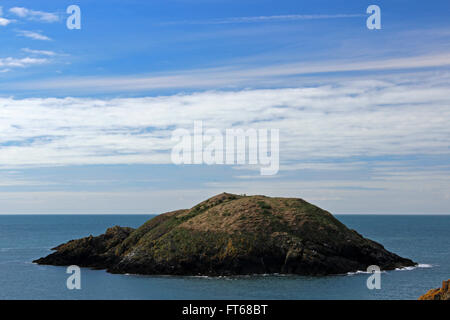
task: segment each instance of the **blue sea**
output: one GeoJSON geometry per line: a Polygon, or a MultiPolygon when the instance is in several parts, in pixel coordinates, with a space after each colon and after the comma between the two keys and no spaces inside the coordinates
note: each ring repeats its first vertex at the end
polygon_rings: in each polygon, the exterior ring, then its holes
{"type": "Polygon", "coordinates": [[[0,299],[416,299],[427,290],[441,285],[442,280],[450,278],[450,216],[386,215],[339,215],[337,218],[366,237],[381,243],[389,250],[420,263],[420,267],[381,273],[381,289],[369,290],[366,285],[368,274],[360,273],[319,277],[312,277],[285,275],[270,275],[227,277],[200,277],[113,275],[101,270],[81,269],[81,290],[68,290],[66,286],[67,275],[65,267],[43,266],[33,264],[32,260],[49,254],[52,247],[72,239],[104,233],[106,228],[116,225],[137,227],[152,217],[141,215],[0,215],[0,299]]]}

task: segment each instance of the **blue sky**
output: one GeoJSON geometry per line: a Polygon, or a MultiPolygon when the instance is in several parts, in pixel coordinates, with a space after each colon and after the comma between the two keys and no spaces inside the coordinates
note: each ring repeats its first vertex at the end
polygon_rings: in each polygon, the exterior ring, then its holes
{"type": "Polygon", "coordinates": [[[450,197],[449,143],[450,97],[450,3],[446,1],[247,1],[165,0],[150,1],[0,1],[0,26],[0,213],[155,213],[190,206],[216,193],[227,192],[301,197],[335,213],[449,213],[450,197]],[[261,177],[257,169],[247,166],[172,165],[170,161],[170,133],[176,128],[191,128],[193,120],[202,120],[206,126],[217,128],[280,128],[280,171],[276,176],[261,177]],[[68,30],[66,8],[73,3],[81,6],[82,30],[68,30]],[[382,30],[368,30],[366,9],[371,3],[381,7],[382,30]]]}

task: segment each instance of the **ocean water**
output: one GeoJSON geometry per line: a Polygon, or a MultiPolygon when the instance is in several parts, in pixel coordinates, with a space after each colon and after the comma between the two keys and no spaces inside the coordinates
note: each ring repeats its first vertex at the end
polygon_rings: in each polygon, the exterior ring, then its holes
{"type": "Polygon", "coordinates": [[[153,216],[138,215],[0,215],[0,299],[416,299],[429,289],[440,286],[442,280],[450,278],[450,216],[338,215],[338,219],[363,235],[381,243],[389,250],[420,263],[420,267],[406,270],[389,271],[381,273],[381,290],[369,290],[366,285],[368,274],[363,273],[317,277],[270,275],[227,277],[190,277],[166,276],[113,275],[101,270],[81,269],[81,290],[68,290],[66,286],[67,275],[65,267],[41,266],[31,263],[32,260],[49,254],[52,247],[72,239],[103,233],[109,227],[115,225],[137,227],[153,216]]]}

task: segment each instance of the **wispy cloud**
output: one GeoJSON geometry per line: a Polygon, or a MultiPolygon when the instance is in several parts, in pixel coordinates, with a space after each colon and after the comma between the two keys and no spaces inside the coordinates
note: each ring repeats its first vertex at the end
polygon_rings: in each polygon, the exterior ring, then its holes
{"type": "Polygon", "coordinates": [[[6,26],[13,22],[14,21],[3,17],[2,18],[3,14],[3,9],[0,5],[0,26],[6,26]]]}
{"type": "Polygon", "coordinates": [[[169,96],[122,99],[55,98],[18,100],[9,98],[0,99],[2,114],[0,121],[0,139],[3,143],[0,153],[0,164],[7,167],[26,166],[104,164],[170,163],[170,150],[173,144],[170,138],[172,128],[191,128],[194,120],[202,119],[206,127],[220,128],[243,127],[280,129],[282,162],[294,164],[300,162],[311,163],[318,159],[412,155],[418,154],[435,155],[449,154],[450,121],[449,98],[450,83],[438,76],[439,82],[432,78],[423,77],[414,82],[397,81],[393,79],[381,81],[361,81],[333,82],[315,87],[261,90],[217,91],[169,96]]]}
{"type": "Polygon", "coordinates": [[[186,24],[197,25],[206,24],[210,25],[215,24],[230,24],[253,23],[280,22],[291,21],[307,20],[330,19],[354,18],[361,17],[365,16],[361,14],[313,14],[305,15],[296,14],[292,15],[284,15],[262,16],[232,17],[216,19],[202,20],[193,20],[173,21],[160,23],[163,25],[173,25],[186,24]]]}
{"type": "Polygon", "coordinates": [[[22,48],[22,51],[28,53],[38,55],[51,56],[55,56],[56,54],[55,52],[47,50],[37,50],[26,48],[22,48]]]}
{"type": "Polygon", "coordinates": [[[33,10],[22,7],[14,7],[9,9],[9,12],[21,18],[23,18],[31,20],[40,21],[50,23],[59,21],[59,17],[57,14],[46,12],[33,10]]]}
{"type": "Polygon", "coordinates": [[[37,32],[24,30],[21,30],[17,31],[17,33],[22,36],[33,39],[34,40],[38,40],[49,41],[52,39],[47,36],[42,34],[43,33],[37,32]]]}
{"type": "MultiPolygon", "coordinates": [[[[56,79],[42,79],[38,82],[20,82],[20,90],[33,89],[40,89],[57,90],[62,89],[92,92],[120,92],[175,88],[211,88],[226,87],[267,85],[269,83],[276,85],[290,85],[293,76],[310,75],[328,73],[340,73],[360,71],[373,71],[380,70],[384,71],[409,70],[437,67],[450,67],[450,53],[439,54],[365,61],[351,61],[345,60],[316,62],[312,63],[295,63],[253,67],[246,67],[240,66],[182,71],[151,76],[91,77],[56,79]]],[[[14,89],[14,83],[5,84],[4,88],[14,89]]]]}
{"type": "Polygon", "coordinates": [[[0,17],[0,26],[6,26],[8,25],[13,21],[5,18],[0,17]]]}
{"type": "Polygon", "coordinates": [[[2,68],[6,67],[10,68],[17,67],[25,67],[33,65],[37,65],[47,63],[48,61],[47,59],[39,58],[32,58],[28,57],[24,58],[18,58],[9,57],[5,58],[0,58],[0,67],[2,68]]]}

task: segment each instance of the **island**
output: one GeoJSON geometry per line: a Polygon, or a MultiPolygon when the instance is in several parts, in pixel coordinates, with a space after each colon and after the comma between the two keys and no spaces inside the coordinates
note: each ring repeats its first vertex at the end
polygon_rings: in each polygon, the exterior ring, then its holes
{"type": "Polygon", "coordinates": [[[412,260],[401,257],[385,249],[381,244],[365,238],[356,231],[348,228],[330,213],[299,198],[268,197],[259,195],[251,196],[222,193],[198,204],[190,209],[179,210],[158,215],[136,229],[117,226],[107,229],[105,234],[70,241],[53,248],[54,252],[47,256],[33,261],[38,264],[60,266],[75,265],[106,270],[111,273],[157,275],[199,275],[216,276],[266,274],[278,274],[319,275],[342,274],[366,269],[371,265],[377,265],[383,270],[387,270],[416,265],[412,260]]]}

